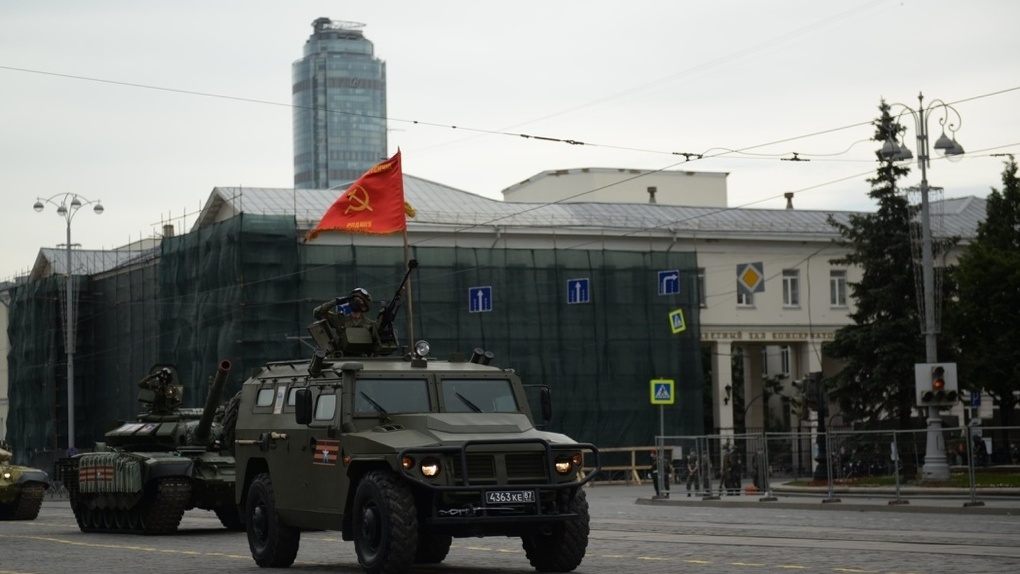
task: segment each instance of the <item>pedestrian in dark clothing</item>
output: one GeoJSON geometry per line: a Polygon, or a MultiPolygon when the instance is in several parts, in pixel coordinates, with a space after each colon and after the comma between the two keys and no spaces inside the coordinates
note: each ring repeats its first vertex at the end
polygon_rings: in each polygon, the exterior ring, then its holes
{"type": "Polygon", "coordinates": [[[687,496],[690,498],[692,483],[696,494],[701,489],[700,470],[698,458],[695,452],[691,452],[688,456],[687,463],[687,483],[686,481],[687,496]]]}

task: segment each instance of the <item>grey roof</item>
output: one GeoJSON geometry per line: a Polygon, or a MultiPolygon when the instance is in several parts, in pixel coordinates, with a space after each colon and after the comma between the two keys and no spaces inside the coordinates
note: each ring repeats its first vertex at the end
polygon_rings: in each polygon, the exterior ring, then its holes
{"type": "MultiPolygon", "coordinates": [[[[74,275],[96,275],[123,265],[153,257],[159,248],[151,248],[140,250],[93,250],[71,249],[71,268],[74,275]]],[[[60,248],[41,248],[29,277],[36,278],[53,274],[62,275],[67,273],[67,250],[60,248]]]]}
{"type": "MultiPolygon", "coordinates": [[[[488,198],[410,175],[404,173],[405,199],[416,211],[416,217],[407,221],[410,232],[417,226],[451,226],[461,231],[476,226],[530,228],[567,228],[621,234],[658,230],[684,235],[723,235],[764,234],[837,236],[836,232],[826,221],[830,214],[838,221],[845,222],[855,212],[784,209],[690,207],[643,203],[539,203],[507,202],[488,198]]],[[[198,229],[241,212],[275,215],[294,215],[300,229],[311,229],[343,191],[335,189],[311,189],[218,187],[213,190],[194,227],[198,229]]],[[[932,226],[946,234],[969,238],[976,236],[976,225],[985,218],[985,200],[974,197],[945,200],[932,212],[941,222],[932,226]]]]}

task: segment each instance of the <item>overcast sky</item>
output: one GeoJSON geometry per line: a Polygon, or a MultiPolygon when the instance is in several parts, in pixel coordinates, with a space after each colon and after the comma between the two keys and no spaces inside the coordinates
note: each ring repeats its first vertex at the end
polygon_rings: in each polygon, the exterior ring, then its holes
{"type": "MultiPolygon", "coordinates": [[[[877,0],[549,1],[412,1],[127,0],[1,0],[0,11],[0,190],[5,206],[0,213],[0,281],[29,271],[40,248],[64,243],[66,226],[50,205],[42,215],[31,210],[35,200],[73,191],[105,205],[103,216],[83,210],[72,221],[72,242],[89,249],[111,248],[158,233],[164,220],[188,228],[214,186],[292,187],[291,63],[299,58],[317,17],[365,23],[364,32],[387,67],[390,152],[401,147],[404,172],[499,200],[503,189],[544,170],[592,167],[728,172],[729,205],[783,209],[783,192],[794,191],[796,208],[872,210],[866,180],[875,169],[871,126],[881,98],[917,108],[917,93],[953,104],[964,121],[951,117],[968,155],[956,162],[933,161],[927,179],[950,197],[981,195],[1001,186],[1002,153],[1020,153],[1020,2],[1013,0],[877,0]],[[585,142],[577,145],[521,138],[520,133],[585,142]],[[675,152],[716,156],[685,163],[675,152]],[[781,161],[795,153],[811,162],[781,161]]],[[[942,114],[935,111],[927,123],[935,139],[942,114]]],[[[909,144],[914,147],[914,121],[907,119],[909,144]]],[[[920,182],[916,162],[906,184],[920,182]]]]}

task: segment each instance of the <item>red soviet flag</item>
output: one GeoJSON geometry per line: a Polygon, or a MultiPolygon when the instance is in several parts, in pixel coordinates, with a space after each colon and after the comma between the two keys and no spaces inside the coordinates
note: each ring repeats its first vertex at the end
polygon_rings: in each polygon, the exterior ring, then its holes
{"type": "Polygon", "coordinates": [[[337,231],[349,233],[390,234],[406,230],[406,217],[410,207],[405,205],[400,150],[393,157],[372,167],[344,192],[329,208],[316,226],[306,235],[306,239],[312,239],[324,231],[337,231]]]}

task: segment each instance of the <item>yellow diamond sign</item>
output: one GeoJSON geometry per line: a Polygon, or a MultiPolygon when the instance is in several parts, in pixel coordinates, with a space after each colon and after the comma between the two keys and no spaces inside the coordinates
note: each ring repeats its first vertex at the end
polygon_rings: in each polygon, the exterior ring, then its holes
{"type": "Polygon", "coordinates": [[[758,263],[750,263],[738,265],[737,274],[738,281],[743,288],[752,293],[757,292],[764,291],[764,282],[763,265],[759,261],[758,263]]]}

